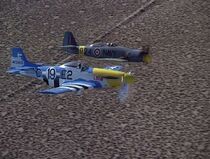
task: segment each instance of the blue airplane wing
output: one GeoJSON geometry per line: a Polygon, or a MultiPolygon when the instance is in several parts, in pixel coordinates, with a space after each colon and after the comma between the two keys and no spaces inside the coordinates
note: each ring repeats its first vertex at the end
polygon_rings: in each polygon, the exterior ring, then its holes
{"type": "Polygon", "coordinates": [[[76,89],[67,87],[64,87],[60,86],[62,87],[53,88],[40,91],[39,92],[39,93],[46,94],[62,94],[63,93],[76,91],[76,89]]]}
{"type": "Polygon", "coordinates": [[[12,67],[10,68],[5,72],[13,74],[18,74],[22,71],[32,70],[30,69],[32,69],[33,71],[34,67],[29,67],[25,66],[23,67],[18,67],[16,68],[12,67]]]}
{"type": "Polygon", "coordinates": [[[85,89],[88,89],[99,88],[97,84],[98,83],[96,83],[92,81],[73,81],[71,82],[66,82],[61,85],[61,86],[54,88],[44,90],[40,91],[39,92],[39,93],[48,94],[60,94],[68,92],[77,92],[81,91],[85,89]]]}

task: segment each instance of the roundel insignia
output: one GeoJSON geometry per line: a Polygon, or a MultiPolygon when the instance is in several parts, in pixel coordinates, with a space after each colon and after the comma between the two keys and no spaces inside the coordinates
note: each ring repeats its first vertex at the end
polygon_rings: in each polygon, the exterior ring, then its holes
{"type": "Polygon", "coordinates": [[[101,50],[97,48],[97,49],[94,50],[94,55],[97,57],[99,57],[101,53],[100,51],[101,50]]]}

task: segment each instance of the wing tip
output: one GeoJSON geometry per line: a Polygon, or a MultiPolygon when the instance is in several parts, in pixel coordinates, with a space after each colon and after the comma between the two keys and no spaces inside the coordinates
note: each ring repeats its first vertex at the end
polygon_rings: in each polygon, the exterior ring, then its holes
{"type": "Polygon", "coordinates": [[[46,94],[55,95],[57,93],[44,90],[40,90],[42,91],[38,91],[37,93],[42,94],[46,94]]]}

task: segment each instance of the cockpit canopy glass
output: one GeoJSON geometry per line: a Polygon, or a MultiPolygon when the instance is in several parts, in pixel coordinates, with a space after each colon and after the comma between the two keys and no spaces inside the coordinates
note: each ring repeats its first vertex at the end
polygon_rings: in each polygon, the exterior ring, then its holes
{"type": "Polygon", "coordinates": [[[106,47],[107,46],[112,47],[116,47],[118,45],[115,43],[96,43],[89,45],[92,47],[106,47]]]}
{"type": "Polygon", "coordinates": [[[81,70],[81,71],[85,71],[88,70],[89,66],[87,64],[83,64],[81,70]]]}
{"type": "Polygon", "coordinates": [[[81,62],[77,61],[73,61],[71,62],[65,63],[64,66],[71,67],[75,67],[75,68],[79,66],[80,64],[81,66],[81,62]]]}
{"type": "Polygon", "coordinates": [[[82,63],[79,61],[74,61],[66,63],[63,65],[67,67],[72,67],[77,68],[82,70],[80,71],[86,71],[89,67],[87,64],[83,63],[82,63]]]}
{"type": "Polygon", "coordinates": [[[114,47],[118,46],[117,45],[116,43],[107,43],[107,46],[114,47]]]}

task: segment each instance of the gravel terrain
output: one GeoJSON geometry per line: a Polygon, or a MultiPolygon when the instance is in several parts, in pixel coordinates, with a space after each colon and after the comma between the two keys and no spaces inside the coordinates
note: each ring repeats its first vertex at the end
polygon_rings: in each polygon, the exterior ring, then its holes
{"type": "MultiPolygon", "coordinates": [[[[168,158],[205,159],[210,158],[210,124],[209,119],[210,113],[209,108],[210,102],[209,93],[210,65],[209,67],[210,54],[209,25],[210,5],[208,1],[200,0],[187,0],[183,1],[173,0],[156,0],[143,10],[144,6],[151,1],[141,0],[121,0],[117,1],[107,0],[84,1],[52,0],[41,1],[23,0],[1,0],[0,5],[0,68],[0,125],[0,159],[68,159],[93,158],[100,159],[111,158],[115,159],[134,158],[140,158],[144,159],[151,158],[168,158]],[[35,92],[48,87],[42,82],[25,77],[17,77],[5,73],[10,64],[10,49],[15,46],[22,46],[28,58],[32,61],[55,64],[63,60],[67,61],[78,58],[74,56],[69,57],[58,47],[61,45],[64,31],[72,31],[80,44],[84,44],[99,41],[115,42],[121,45],[133,48],[137,48],[148,43],[154,60],[151,64],[135,63],[120,63],[126,71],[133,71],[138,81],[131,86],[129,100],[122,104],[117,100],[118,90],[113,89],[103,90],[88,90],[81,96],[76,96],[72,94],[65,94],[56,96],[40,95],[35,92]]],[[[92,66],[115,65],[119,62],[108,62],[97,61],[87,58],[81,59],[92,66]]]]}

